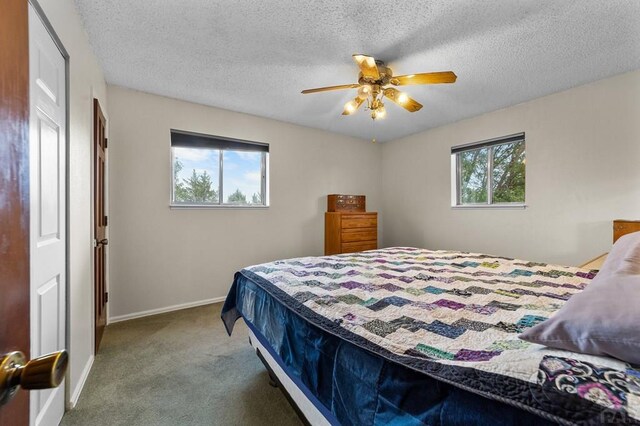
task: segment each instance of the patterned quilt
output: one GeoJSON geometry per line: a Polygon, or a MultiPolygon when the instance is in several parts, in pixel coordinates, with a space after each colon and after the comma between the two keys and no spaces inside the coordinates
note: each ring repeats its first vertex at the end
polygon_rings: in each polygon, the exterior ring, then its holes
{"type": "Polygon", "coordinates": [[[595,275],[593,271],[478,254],[408,248],[390,248],[365,252],[324,257],[298,258],[253,266],[241,271],[251,277],[283,303],[323,329],[388,359],[480,395],[499,400],[563,423],[578,422],[576,418],[587,419],[584,423],[622,422],[635,424],[640,417],[640,371],[619,360],[550,349],[520,340],[518,334],[552,315],[574,294],[584,289],[595,275]],[[584,415],[575,417],[578,409],[584,415]]]}

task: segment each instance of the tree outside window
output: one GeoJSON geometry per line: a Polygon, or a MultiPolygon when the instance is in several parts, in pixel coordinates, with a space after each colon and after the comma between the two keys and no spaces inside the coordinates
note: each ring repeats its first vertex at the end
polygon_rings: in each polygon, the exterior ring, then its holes
{"type": "Polygon", "coordinates": [[[525,204],[525,172],[526,166],[524,133],[518,137],[507,137],[508,141],[494,140],[489,143],[483,142],[466,146],[462,149],[457,148],[451,149],[455,157],[456,177],[456,205],[462,206],[485,205],[525,204]]]}
{"type": "Polygon", "coordinates": [[[202,135],[172,131],[172,192],[171,205],[176,206],[196,206],[200,207],[231,206],[244,206],[249,207],[266,206],[266,170],[268,146],[263,144],[244,143],[240,141],[224,139],[202,135]]]}

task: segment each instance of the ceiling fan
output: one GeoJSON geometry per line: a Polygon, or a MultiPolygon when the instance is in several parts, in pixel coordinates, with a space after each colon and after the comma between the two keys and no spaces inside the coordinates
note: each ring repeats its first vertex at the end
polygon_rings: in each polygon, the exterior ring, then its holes
{"type": "Polygon", "coordinates": [[[454,83],[458,77],[452,71],[425,73],[394,76],[391,69],[382,61],[366,55],[354,54],[353,58],[360,69],[358,83],[302,90],[302,94],[307,94],[328,91],[350,89],[358,89],[357,96],[345,104],[342,115],[350,115],[356,112],[366,100],[366,108],[370,110],[372,120],[385,118],[386,112],[383,101],[385,97],[410,112],[416,112],[422,108],[422,104],[413,99],[403,92],[397,90],[394,86],[448,83],[454,83]]]}

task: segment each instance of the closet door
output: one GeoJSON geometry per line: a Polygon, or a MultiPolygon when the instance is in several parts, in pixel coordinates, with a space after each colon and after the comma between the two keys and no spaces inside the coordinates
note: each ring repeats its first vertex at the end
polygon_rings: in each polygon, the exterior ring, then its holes
{"type": "MultiPolygon", "coordinates": [[[[31,358],[62,350],[66,348],[66,179],[66,115],[65,60],[34,8],[29,4],[30,115],[30,209],[31,339],[31,358]]],[[[64,381],[58,388],[30,391],[30,425],[52,425],[60,423],[65,409],[65,386],[64,381]]]]}

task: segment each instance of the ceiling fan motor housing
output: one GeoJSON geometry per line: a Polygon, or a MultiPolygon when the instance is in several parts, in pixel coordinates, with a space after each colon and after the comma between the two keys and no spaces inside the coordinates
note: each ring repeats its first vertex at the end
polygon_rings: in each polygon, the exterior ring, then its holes
{"type": "Polygon", "coordinates": [[[364,76],[360,71],[358,80],[359,84],[376,84],[381,86],[388,85],[393,75],[391,68],[387,67],[383,61],[376,60],[378,71],[380,78],[376,80],[370,77],[364,76]]]}

